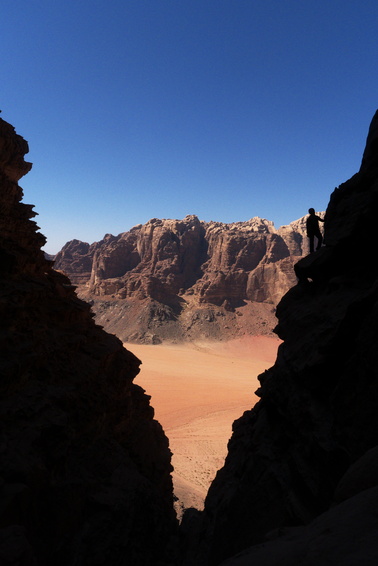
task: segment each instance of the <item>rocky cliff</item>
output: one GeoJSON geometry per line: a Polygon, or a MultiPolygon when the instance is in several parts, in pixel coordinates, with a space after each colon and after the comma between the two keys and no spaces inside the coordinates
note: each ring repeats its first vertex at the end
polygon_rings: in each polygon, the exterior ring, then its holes
{"type": "Polygon", "coordinates": [[[195,216],[188,216],[182,220],[152,220],[118,236],[106,235],[103,240],[91,245],[75,240],[68,242],[56,256],[55,268],[67,274],[73,283],[79,285],[79,294],[91,302],[99,323],[125,341],[158,342],[165,340],[189,340],[199,338],[226,338],[246,334],[269,334],[275,324],[274,310],[282,295],[297,282],[292,265],[309,251],[303,218],[277,230],[273,223],[256,217],[248,221],[229,224],[201,221],[195,216]]]}
{"type": "MultiPolygon", "coordinates": [[[[53,270],[40,248],[46,242],[32,218],[35,214],[32,206],[21,202],[23,193],[17,181],[32,168],[23,158],[29,147],[9,124],[0,119],[0,359],[1,393],[0,492],[0,564],[10,566],[127,565],[132,564],[145,565],[170,564],[169,546],[176,527],[173,505],[169,443],[154,415],[148,396],[132,382],[139,369],[139,360],[124,348],[118,339],[107,334],[93,322],[89,306],[77,298],[69,279],[53,270]]],[[[84,263],[80,267],[90,273],[90,267],[84,263]]]]}
{"type": "Polygon", "coordinates": [[[259,403],[235,422],[225,465],[218,473],[207,496],[198,547],[187,564],[219,564],[244,549],[242,553],[224,564],[241,566],[248,564],[281,565],[376,564],[378,560],[377,530],[378,482],[378,349],[378,265],[375,259],[376,212],[378,203],[378,111],[372,122],[360,170],[354,177],[333,191],[326,214],[325,229],[326,246],[296,263],[295,269],[299,282],[284,297],[277,308],[278,324],[276,331],[282,340],[275,366],[260,376],[259,403]],[[244,550],[263,541],[259,546],[244,550]]]}
{"type": "MultiPolygon", "coordinates": [[[[29,148],[8,123],[0,120],[0,247],[1,433],[0,488],[1,492],[0,563],[9,566],[127,565],[160,566],[177,563],[171,549],[177,526],[173,514],[169,446],[143,390],[132,383],[140,361],[94,323],[87,304],[78,299],[67,277],[53,270],[41,251],[44,240],[33,220],[33,206],[21,203],[22,191],[17,182],[32,167],[22,159],[29,148]]],[[[378,202],[378,111],[372,122],[360,171],[332,193],[325,221],[326,247],[294,264],[298,283],[289,290],[277,307],[277,333],[283,340],[275,365],[260,377],[259,403],[234,423],[227,458],[209,490],[203,514],[186,513],[181,530],[183,555],[179,563],[188,566],[255,566],[372,565],[377,564],[378,452],[378,266],[375,259],[375,214],[378,202]]],[[[153,305],[166,317],[192,288],[200,309],[202,294],[195,288],[207,273],[183,268],[186,244],[204,259],[201,265],[233,265],[234,284],[244,284],[239,274],[254,265],[251,258],[233,255],[233,243],[243,230],[236,224],[222,240],[222,250],[209,238],[207,248],[199,246],[198,220],[190,216],[193,234],[184,237],[175,221],[154,221],[130,231],[126,237],[106,236],[108,249],[116,249],[117,238],[124,240],[124,271],[133,275],[124,287],[143,294],[148,285],[170,290],[170,302],[162,302],[159,293],[153,305]],[[158,246],[134,247],[142,228],[153,233],[159,225],[166,242],[164,255],[158,246]],[[138,270],[142,257],[157,258],[150,282],[143,281],[138,270]],[[168,234],[163,230],[164,222],[171,222],[168,234]],[[173,262],[173,275],[164,268],[173,262]]],[[[102,284],[101,271],[92,272],[97,246],[82,247],[81,256],[93,254],[90,271],[83,260],[82,269],[93,285],[102,284]]],[[[201,286],[215,302],[213,307],[239,315],[233,296],[228,296],[229,305],[219,306],[218,285],[201,286]]],[[[285,240],[284,234],[272,234],[261,227],[272,258],[285,240]]],[[[125,277],[110,260],[101,269],[111,269],[115,283],[125,277]]],[[[219,285],[228,287],[224,270],[219,285]]],[[[293,245],[299,245],[295,235],[289,230],[293,245]]],[[[215,311],[207,309],[209,320],[215,311]]]]}

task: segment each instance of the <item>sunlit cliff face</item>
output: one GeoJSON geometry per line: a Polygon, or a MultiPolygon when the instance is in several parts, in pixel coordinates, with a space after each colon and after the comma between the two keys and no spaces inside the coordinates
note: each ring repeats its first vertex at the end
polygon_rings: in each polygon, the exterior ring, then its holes
{"type": "Polygon", "coordinates": [[[78,292],[81,297],[91,301],[97,322],[126,342],[141,343],[160,343],[166,341],[191,341],[201,339],[226,340],[245,335],[270,335],[276,323],[275,307],[285,292],[296,283],[293,265],[309,251],[304,217],[276,231],[272,222],[256,217],[248,221],[230,224],[200,221],[196,216],[188,216],[181,220],[164,220],[154,219],[117,236],[106,235],[102,241],[89,244],[75,240],[69,241],[56,256],[55,267],[68,275],[74,284],[79,285],[78,292]]]}

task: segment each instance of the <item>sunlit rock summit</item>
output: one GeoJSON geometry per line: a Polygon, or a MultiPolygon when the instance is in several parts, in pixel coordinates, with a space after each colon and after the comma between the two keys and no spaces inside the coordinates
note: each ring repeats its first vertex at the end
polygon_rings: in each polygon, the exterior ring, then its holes
{"type": "Polygon", "coordinates": [[[248,221],[229,224],[201,221],[195,216],[188,216],[181,220],[164,220],[154,219],[117,236],[106,235],[104,239],[91,245],[75,240],[68,242],[56,256],[55,268],[66,273],[74,284],[79,285],[79,294],[91,301],[99,323],[125,341],[156,343],[166,340],[225,339],[245,334],[270,334],[275,324],[274,308],[284,293],[296,283],[293,264],[309,250],[303,218],[277,230],[272,222],[256,217],[248,221]]]}

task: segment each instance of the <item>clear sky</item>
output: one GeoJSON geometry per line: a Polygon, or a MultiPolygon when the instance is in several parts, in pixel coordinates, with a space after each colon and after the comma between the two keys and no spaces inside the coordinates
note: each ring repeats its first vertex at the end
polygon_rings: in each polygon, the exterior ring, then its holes
{"type": "Polygon", "coordinates": [[[14,0],[0,3],[1,84],[0,101],[1,117],[15,126],[17,132],[29,142],[33,169],[21,182],[27,203],[34,203],[39,226],[48,239],[46,250],[54,254],[69,240],[76,238],[90,243],[102,239],[105,233],[118,234],[152,218],[180,218],[195,213],[200,219],[226,222],[241,221],[258,216],[274,221],[276,228],[304,215],[309,207],[325,210],[331,191],[358,171],[371,118],[378,106],[378,0],[147,0],[14,0]]]}

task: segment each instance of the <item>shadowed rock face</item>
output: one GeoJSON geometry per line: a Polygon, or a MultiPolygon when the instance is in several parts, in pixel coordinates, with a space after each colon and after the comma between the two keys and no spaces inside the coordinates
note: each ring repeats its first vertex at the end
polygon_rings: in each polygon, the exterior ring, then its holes
{"type": "MultiPolygon", "coordinates": [[[[94,324],[89,306],[77,298],[69,280],[63,275],[54,271],[40,249],[45,241],[31,217],[35,216],[31,206],[21,203],[22,193],[17,181],[32,168],[23,158],[29,147],[9,124],[0,119],[0,336],[1,440],[0,483],[1,496],[0,563],[10,565],[66,566],[70,564],[123,565],[130,564],[153,565],[171,563],[165,558],[167,545],[175,530],[169,444],[160,426],[153,418],[153,411],[143,390],[131,382],[139,370],[139,359],[122,347],[121,342],[94,324]]],[[[89,269],[87,264],[81,263],[82,269],[89,269]]]]}
{"type": "Polygon", "coordinates": [[[246,222],[227,224],[216,222],[202,222],[195,216],[188,216],[182,220],[152,220],[118,236],[107,235],[102,241],[91,245],[75,240],[68,242],[56,256],[55,267],[68,275],[73,283],[80,285],[80,296],[91,300],[98,322],[125,341],[189,340],[203,338],[229,338],[246,333],[268,334],[275,323],[274,308],[284,293],[297,282],[292,265],[309,250],[303,218],[277,230],[273,223],[256,217],[246,222]]]}
{"type": "MultiPolygon", "coordinates": [[[[376,214],[378,202],[378,112],[372,122],[360,171],[333,192],[326,214],[325,235],[327,246],[298,262],[294,268],[300,282],[286,294],[277,308],[278,324],[276,331],[282,340],[275,366],[260,376],[260,402],[234,423],[226,461],[209,490],[203,517],[202,556],[194,558],[193,564],[218,564],[239,551],[262,541],[268,532],[278,528],[306,524],[330,508],[335,497],[335,490],[343,475],[358,459],[378,445],[378,264],[376,260],[376,214]]],[[[377,559],[378,545],[366,545],[365,536],[377,527],[375,517],[367,514],[366,499],[357,499],[339,511],[333,511],[304,531],[293,531],[293,535],[242,556],[226,564],[313,564],[309,551],[312,535],[329,550],[328,559],[324,552],[318,564],[330,564],[332,560],[332,541],[326,537],[345,512],[349,522],[341,527],[345,542],[352,536],[354,524],[360,540],[360,550],[355,562],[337,562],[348,564],[365,564],[363,551],[377,559]],[[366,523],[365,533],[361,527],[363,517],[366,523]]],[[[348,489],[338,489],[346,498],[377,485],[365,471],[358,470],[348,489]]],[[[337,547],[342,558],[344,549],[337,547]]],[[[376,491],[371,495],[376,502],[376,491]]],[[[337,539],[341,544],[342,534],[337,539]]]]}

